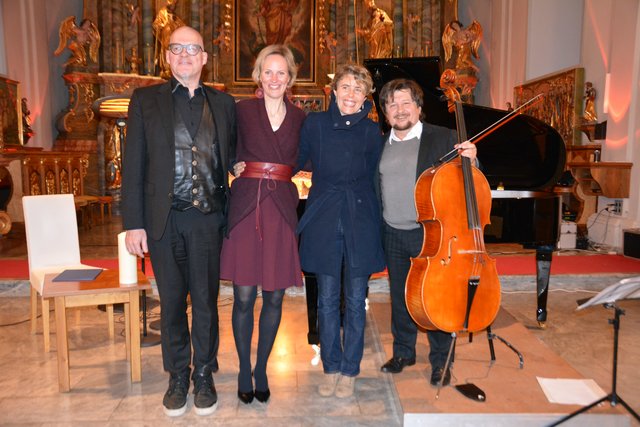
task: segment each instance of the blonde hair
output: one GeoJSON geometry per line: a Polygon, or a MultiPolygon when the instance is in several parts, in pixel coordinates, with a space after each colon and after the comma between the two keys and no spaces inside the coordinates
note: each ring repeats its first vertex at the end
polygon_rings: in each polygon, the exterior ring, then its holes
{"type": "Polygon", "coordinates": [[[257,85],[260,86],[260,77],[263,65],[267,57],[271,55],[279,55],[283,57],[287,64],[288,71],[290,78],[287,87],[291,88],[295,82],[297,75],[297,66],[295,62],[293,54],[287,46],[283,45],[268,45],[260,51],[256,59],[252,73],[252,78],[257,85]]]}
{"type": "Polygon", "coordinates": [[[335,74],[331,84],[332,90],[336,90],[338,82],[347,75],[351,75],[355,78],[356,82],[361,83],[364,87],[365,91],[365,95],[369,95],[375,90],[371,76],[368,70],[359,64],[345,64],[339,67],[335,74]]]}

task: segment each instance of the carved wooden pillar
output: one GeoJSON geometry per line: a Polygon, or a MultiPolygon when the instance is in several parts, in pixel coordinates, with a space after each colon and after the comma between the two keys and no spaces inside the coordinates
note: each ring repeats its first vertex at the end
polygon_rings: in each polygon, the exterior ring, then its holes
{"type": "Polygon", "coordinates": [[[57,120],[57,127],[60,132],[56,142],[57,145],[61,141],[87,141],[85,140],[95,141],[98,122],[92,109],[92,104],[100,95],[99,79],[97,74],[78,72],[71,72],[63,75],[69,94],[69,104],[65,111],[61,114],[57,120]]]}

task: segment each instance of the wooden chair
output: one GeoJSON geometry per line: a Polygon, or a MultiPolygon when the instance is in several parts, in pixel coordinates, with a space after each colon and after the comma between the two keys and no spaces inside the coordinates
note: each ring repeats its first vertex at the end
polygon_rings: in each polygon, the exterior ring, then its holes
{"type": "Polygon", "coordinates": [[[113,196],[98,196],[98,201],[100,212],[100,218],[101,224],[104,224],[104,220],[105,208],[106,206],[109,222],[112,217],[112,208],[113,196]]]}
{"type": "MultiPolygon", "coordinates": [[[[81,263],[76,212],[73,194],[58,194],[53,195],[24,196],[22,200],[24,213],[29,268],[31,317],[31,333],[36,334],[37,305],[38,295],[42,296],[45,274],[59,273],[67,269],[84,269],[97,268],[81,263]]],[[[50,305],[48,299],[41,297],[44,343],[44,348],[46,352],[50,351],[50,305]]],[[[109,319],[109,336],[113,339],[115,335],[113,305],[106,306],[109,319]]]]}

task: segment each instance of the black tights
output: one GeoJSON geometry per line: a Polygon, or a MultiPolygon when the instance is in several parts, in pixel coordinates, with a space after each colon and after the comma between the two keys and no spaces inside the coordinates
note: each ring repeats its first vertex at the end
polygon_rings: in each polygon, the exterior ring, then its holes
{"type": "MultiPolygon", "coordinates": [[[[234,301],[232,313],[232,324],[235,343],[239,359],[238,390],[242,392],[248,392],[254,390],[251,376],[251,345],[254,321],[254,307],[257,295],[257,286],[240,286],[234,285],[234,301]]],[[[283,289],[270,292],[266,290],[262,292],[263,303],[260,315],[259,326],[259,334],[256,364],[254,370],[255,390],[264,391],[269,389],[266,371],[268,359],[272,349],[281,319],[283,298],[285,291],[283,289]]]]}

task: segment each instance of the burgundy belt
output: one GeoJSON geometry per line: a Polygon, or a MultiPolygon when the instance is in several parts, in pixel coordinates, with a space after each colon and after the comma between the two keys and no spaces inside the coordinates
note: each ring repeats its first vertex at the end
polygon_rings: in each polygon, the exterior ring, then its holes
{"type": "Polygon", "coordinates": [[[260,212],[261,183],[263,179],[269,180],[267,183],[267,187],[273,191],[276,187],[276,183],[271,181],[291,181],[293,168],[290,166],[282,164],[262,162],[245,162],[245,168],[240,177],[245,178],[255,178],[260,179],[257,192],[256,209],[256,229],[258,233],[261,241],[262,237],[259,224],[260,212]]]}
{"type": "Polygon", "coordinates": [[[255,178],[285,181],[290,181],[292,174],[293,168],[290,166],[282,164],[262,162],[246,162],[245,170],[242,172],[241,177],[248,178],[255,178]]]}

